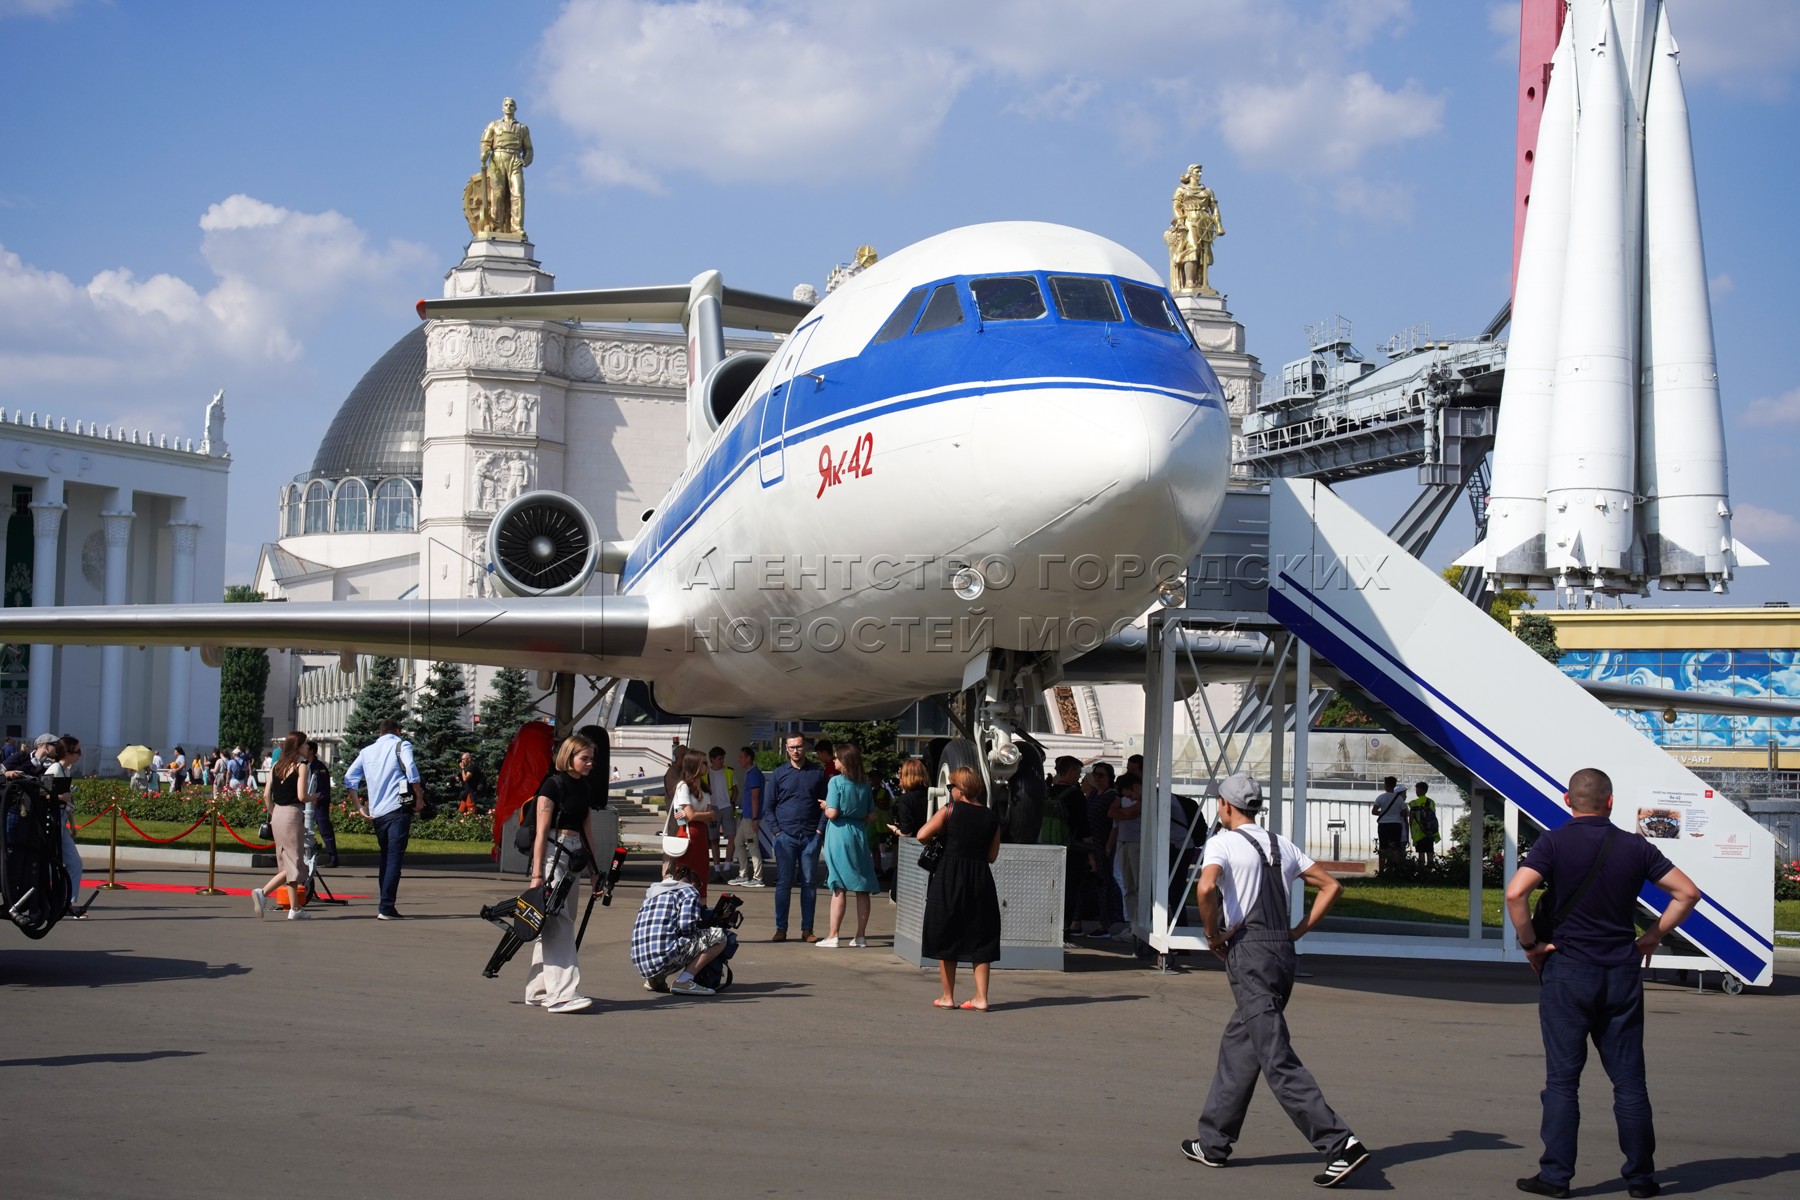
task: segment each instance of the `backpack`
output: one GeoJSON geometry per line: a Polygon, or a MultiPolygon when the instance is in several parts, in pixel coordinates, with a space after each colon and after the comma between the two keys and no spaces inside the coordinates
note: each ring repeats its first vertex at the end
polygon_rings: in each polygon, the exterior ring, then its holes
{"type": "Polygon", "coordinates": [[[1434,842],[1439,840],[1440,825],[1434,800],[1427,805],[1414,811],[1418,828],[1414,840],[1429,838],[1434,842]]]}
{"type": "Polygon", "coordinates": [[[1045,803],[1038,833],[1038,843],[1042,845],[1069,846],[1069,829],[1059,793],[1050,797],[1049,801],[1045,803]]]}

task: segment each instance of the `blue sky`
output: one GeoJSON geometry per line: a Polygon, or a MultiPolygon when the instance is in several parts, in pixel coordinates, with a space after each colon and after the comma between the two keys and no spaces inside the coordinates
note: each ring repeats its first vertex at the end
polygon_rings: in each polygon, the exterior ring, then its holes
{"type": "MultiPolygon", "coordinates": [[[[280,5],[79,0],[0,0],[0,92],[16,138],[0,181],[0,405],[197,437],[206,398],[225,387],[233,456],[228,578],[248,579],[259,543],[274,536],[278,483],[305,469],[341,399],[379,354],[412,326],[414,300],[437,293],[468,239],[458,206],[482,128],[510,93],[532,129],[538,162],[528,174],[528,233],[563,288],[678,281],[715,266],[734,284],[785,294],[870,243],[885,252],[953,226],[1006,217],[1054,220],[1098,231],[1160,264],[1169,193],[1187,162],[1203,162],[1226,225],[1214,275],[1269,374],[1304,351],[1302,325],[1342,313],[1364,351],[1420,321],[1440,336],[1477,332],[1507,298],[1517,4],[1391,0],[1145,0],[1127,5],[1055,0],[855,3],[605,0],[280,5]]],[[[1742,576],[1733,600],[1800,599],[1800,499],[1790,487],[1800,388],[1788,349],[1797,320],[1794,131],[1800,124],[1800,4],[1789,0],[1669,0],[1692,111],[1739,535],[1776,564],[1742,576]]],[[[1406,484],[1354,488],[1351,498],[1384,523],[1409,498],[1406,484]]],[[[1453,558],[1462,517],[1431,556],[1453,558]]]]}

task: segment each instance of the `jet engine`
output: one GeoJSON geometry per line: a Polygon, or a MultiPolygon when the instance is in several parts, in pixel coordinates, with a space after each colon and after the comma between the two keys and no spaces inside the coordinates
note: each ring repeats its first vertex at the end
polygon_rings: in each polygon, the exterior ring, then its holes
{"type": "Polygon", "coordinates": [[[600,564],[602,544],[592,518],[575,499],[557,492],[535,491],[523,494],[506,505],[495,516],[489,528],[488,542],[493,578],[499,590],[510,596],[568,596],[580,593],[600,564]]]}
{"type": "Polygon", "coordinates": [[[707,374],[701,392],[702,412],[708,431],[716,430],[730,414],[772,357],[768,353],[749,351],[734,354],[722,361],[707,374]]]}

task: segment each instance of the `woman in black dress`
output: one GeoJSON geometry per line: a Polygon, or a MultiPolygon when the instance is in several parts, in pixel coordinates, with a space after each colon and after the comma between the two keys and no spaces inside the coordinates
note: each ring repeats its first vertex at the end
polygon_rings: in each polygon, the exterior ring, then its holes
{"type": "Polygon", "coordinates": [[[939,959],[942,995],[933,1002],[936,1007],[988,1011],[989,965],[1000,957],[1001,915],[990,865],[999,854],[1001,829],[999,817],[985,806],[985,788],[976,771],[965,766],[950,772],[951,803],[938,811],[917,831],[922,844],[943,838],[944,857],[928,883],[921,949],[926,957],[939,959]],[[976,995],[959,1006],[953,997],[957,963],[972,962],[976,995]]]}

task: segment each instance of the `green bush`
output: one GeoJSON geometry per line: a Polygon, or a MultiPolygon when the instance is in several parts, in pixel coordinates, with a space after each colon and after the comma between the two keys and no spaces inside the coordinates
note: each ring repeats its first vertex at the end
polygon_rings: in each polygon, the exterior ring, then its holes
{"type": "MultiPolygon", "coordinates": [[[[173,793],[140,794],[133,791],[125,780],[77,780],[73,788],[77,818],[95,816],[111,804],[118,804],[122,812],[138,821],[170,821],[187,824],[202,816],[213,797],[210,787],[194,784],[173,793]]],[[[431,820],[414,822],[410,835],[417,839],[457,842],[492,843],[491,814],[462,815],[447,807],[431,820]]],[[[229,794],[218,806],[222,819],[245,836],[252,837],[266,814],[259,793],[247,791],[229,794]]],[[[332,823],[338,832],[374,834],[374,824],[341,802],[332,804],[332,823]]]]}

